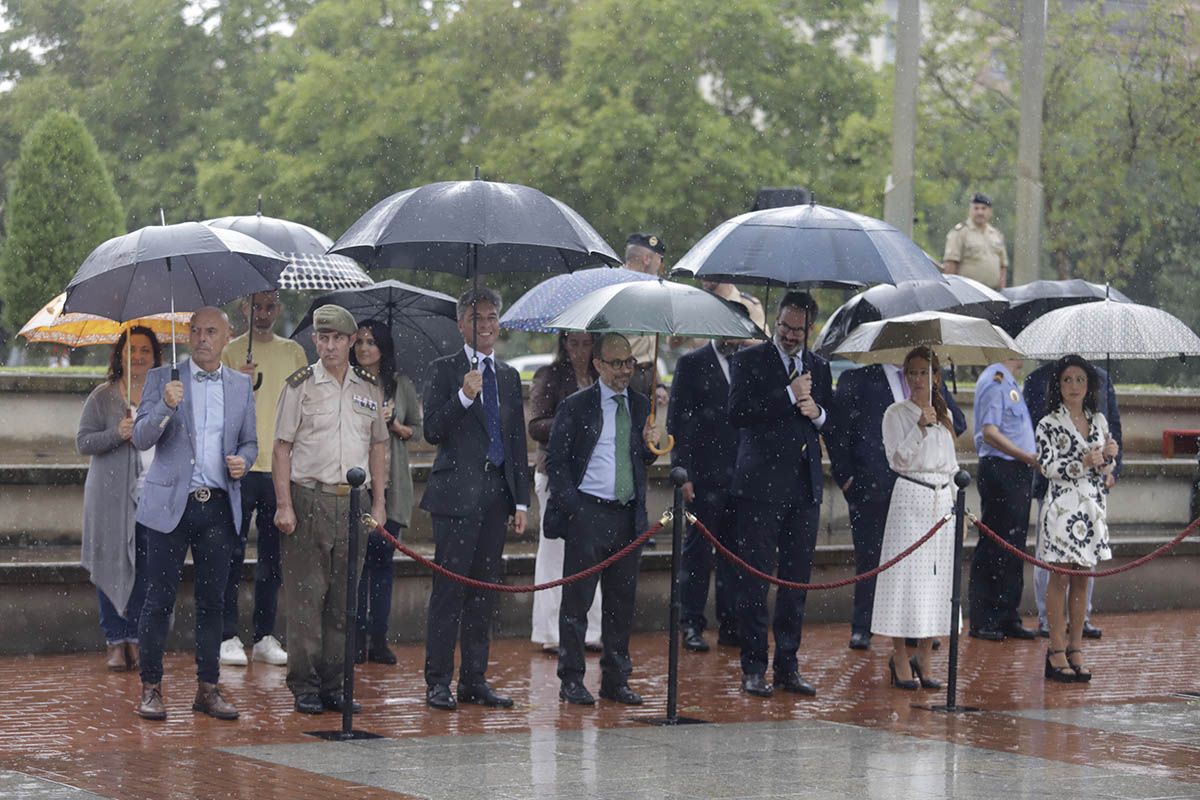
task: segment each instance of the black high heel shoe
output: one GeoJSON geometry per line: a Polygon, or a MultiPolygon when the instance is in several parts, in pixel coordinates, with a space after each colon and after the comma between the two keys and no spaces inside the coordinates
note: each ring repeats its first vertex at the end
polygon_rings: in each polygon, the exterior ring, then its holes
{"type": "Polygon", "coordinates": [[[921,688],[933,690],[937,690],[943,688],[943,683],[935,679],[925,677],[916,656],[915,655],[910,658],[910,664],[914,675],[919,682],[921,688]]]}
{"type": "Polygon", "coordinates": [[[1062,683],[1073,683],[1079,680],[1077,674],[1073,668],[1069,666],[1065,667],[1060,667],[1053,665],[1050,659],[1052,655],[1067,652],[1064,650],[1048,650],[1046,656],[1044,674],[1047,679],[1062,683]]]}
{"type": "Polygon", "coordinates": [[[1093,674],[1082,665],[1082,650],[1075,648],[1068,648],[1066,651],[1068,662],[1075,674],[1077,682],[1086,682],[1090,681],[1093,674]],[[1080,657],[1080,663],[1076,664],[1071,659],[1072,654],[1078,654],[1080,657]]]}
{"type": "Polygon", "coordinates": [[[918,680],[902,680],[898,679],[895,665],[894,656],[890,656],[888,663],[890,674],[890,681],[891,685],[899,689],[911,691],[917,690],[920,685],[918,680]]]}

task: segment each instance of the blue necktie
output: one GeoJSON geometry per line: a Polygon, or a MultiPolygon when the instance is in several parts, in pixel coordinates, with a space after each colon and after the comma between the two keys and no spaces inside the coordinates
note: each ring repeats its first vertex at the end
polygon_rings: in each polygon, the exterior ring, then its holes
{"type": "Polygon", "coordinates": [[[482,392],[489,439],[487,458],[489,462],[496,466],[502,465],[504,461],[504,451],[501,426],[497,379],[490,358],[485,358],[484,363],[482,392]]]}

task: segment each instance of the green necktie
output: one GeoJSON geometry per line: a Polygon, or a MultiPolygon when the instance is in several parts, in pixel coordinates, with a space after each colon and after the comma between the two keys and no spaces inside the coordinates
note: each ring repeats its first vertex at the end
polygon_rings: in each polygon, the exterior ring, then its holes
{"type": "Polygon", "coordinates": [[[631,422],[624,395],[614,395],[617,406],[615,425],[615,474],[614,493],[618,502],[627,503],[633,500],[635,494],[632,463],[630,451],[631,431],[631,422]]]}

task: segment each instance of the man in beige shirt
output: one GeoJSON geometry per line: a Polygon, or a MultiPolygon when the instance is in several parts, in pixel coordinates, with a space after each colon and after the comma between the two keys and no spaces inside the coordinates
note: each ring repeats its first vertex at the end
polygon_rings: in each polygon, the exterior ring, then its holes
{"type": "Polygon", "coordinates": [[[991,198],[983,193],[975,193],[972,198],[967,221],[958,223],[947,235],[943,259],[943,271],[947,274],[958,274],[978,281],[993,289],[998,290],[1006,286],[1008,264],[1003,234],[990,224],[993,210],[991,198]]]}
{"type": "MultiPolygon", "coordinates": [[[[340,306],[324,305],[313,312],[314,339],[320,360],[295,372],[288,379],[278,403],[272,469],[277,502],[275,523],[282,535],[283,590],[287,607],[288,668],[287,683],[295,697],[296,711],[318,715],[324,709],[342,711],[344,701],[341,686],[344,657],[348,541],[350,533],[348,469],[368,467],[368,486],[386,486],[388,434],[384,413],[384,396],[374,376],[349,364],[349,352],[356,338],[357,325],[352,315],[340,306]]],[[[384,491],[374,491],[371,513],[378,520],[386,519],[384,491]]],[[[366,537],[357,522],[353,530],[358,539],[356,571],[362,568],[366,537]]]]}
{"type": "MultiPolygon", "coordinates": [[[[665,260],[665,244],[661,238],[654,234],[636,232],[629,235],[626,243],[624,268],[661,278],[665,260]]],[[[655,335],[631,335],[627,337],[637,364],[630,386],[643,395],[652,396],[651,386],[654,374],[655,335]]]]}

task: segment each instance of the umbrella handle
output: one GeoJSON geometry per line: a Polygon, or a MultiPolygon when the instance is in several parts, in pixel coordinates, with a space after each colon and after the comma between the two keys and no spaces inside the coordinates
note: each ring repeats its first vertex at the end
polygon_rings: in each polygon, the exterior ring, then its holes
{"type": "MultiPolygon", "coordinates": [[[[659,336],[656,332],[655,336],[654,347],[651,365],[652,375],[650,397],[650,411],[648,419],[649,424],[654,426],[656,419],[658,377],[657,369],[659,336]]],[[[675,440],[673,436],[668,434],[665,447],[661,448],[648,444],[648,449],[657,456],[667,454],[674,448],[675,440]]]]}
{"type": "MultiPolygon", "coordinates": [[[[675,445],[675,439],[672,435],[668,434],[666,443],[664,447],[652,446],[648,445],[648,449],[654,454],[658,456],[664,455],[672,451],[675,445]]],[[[650,418],[653,423],[653,416],[650,418]]]]}
{"type": "Polygon", "coordinates": [[[258,391],[262,384],[263,380],[263,374],[260,372],[256,374],[252,389],[254,391],[258,391]]]}

